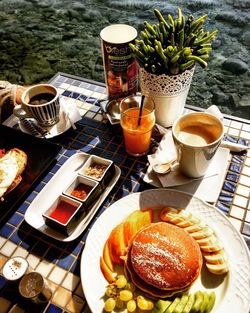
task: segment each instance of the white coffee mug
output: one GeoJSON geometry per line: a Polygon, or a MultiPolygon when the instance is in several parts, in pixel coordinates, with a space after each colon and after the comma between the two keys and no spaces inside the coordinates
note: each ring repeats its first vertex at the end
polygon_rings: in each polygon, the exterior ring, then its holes
{"type": "Polygon", "coordinates": [[[206,112],[194,112],[182,116],[174,122],[172,129],[173,138],[176,144],[179,166],[180,171],[186,176],[195,178],[202,177],[206,172],[220,144],[224,134],[224,127],[222,121],[214,115],[206,112]]]}
{"type": "Polygon", "coordinates": [[[17,105],[14,109],[13,114],[22,119],[23,118],[27,118],[31,117],[36,119],[38,123],[44,126],[51,126],[59,122],[60,103],[59,94],[58,90],[53,85],[47,84],[39,84],[30,87],[26,89],[22,95],[21,99],[22,101],[22,105],[17,105]]]}

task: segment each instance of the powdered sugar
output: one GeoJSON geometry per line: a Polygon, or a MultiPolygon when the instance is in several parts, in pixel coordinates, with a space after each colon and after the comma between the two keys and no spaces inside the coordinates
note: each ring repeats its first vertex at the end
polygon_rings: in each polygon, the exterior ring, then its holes
{"type": "Polygon", "coordinates": [[[180,229],[175,226],[164,223],[158,223],[145,227],[142,231],[138,233],[133,242],[131,248],[131,261],[134,271],[147,283],[160,289],[184,288],[189,283],[197,276],[197,272],[199,265],[199,252],[196,251],[195,246],[192,250],[192,238],[180,229]],[[198,256],[197,263],[191,256],[198,256]]]}

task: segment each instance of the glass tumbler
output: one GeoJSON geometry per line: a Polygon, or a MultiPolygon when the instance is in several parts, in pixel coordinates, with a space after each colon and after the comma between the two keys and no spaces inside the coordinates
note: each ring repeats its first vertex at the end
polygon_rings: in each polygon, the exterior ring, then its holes
{"type": "Polygon", "coordinates": [[[152,132],[155,122],[155,105],[153,99],[149,97],[144,97],[143,105],[141,109],[141,104],[142,96],[129,96],[123,99],[120,104],[120,123],[123,130],[123,134],[125,143],[125,148],[128,154],[138,157],[147,154],[149,150],[150,146],[152,132]]]}

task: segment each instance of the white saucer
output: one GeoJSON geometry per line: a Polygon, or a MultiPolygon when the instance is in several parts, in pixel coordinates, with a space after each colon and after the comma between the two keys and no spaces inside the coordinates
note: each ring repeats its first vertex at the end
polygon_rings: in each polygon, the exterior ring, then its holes
{"type": "MultiPolygon", "coordinates": [[[[48,127],[43,127],[44,129],[48,131],[44,137],[47,139],[49,139],[60,135],[67,131],[72,125],[71,124],[69,119],[64,111],[61,111],[60,113],[59,122],[56,124],[52,126],[48,127]]],[[[19,120],[18,124],[21,131],[31,134],[22,124],[20,120],[19,120]]],[[[29,120],[38,125],[37,121],[33,118],[29,118],[26,120],[29,120]]]]}
{"type": "Polygon", "coordinates": [[[180,183],[180,178],[176,172],[172,172],[168,174],[160,176],[154,173],[151,166],[149,166],[147,172],[144,177],[144,181],[156,187],[174,188],[176,190],[187,192],[208,202],[213,203],[217,200],[223,183],[226,171],[228,166],[228,162],[230,155],[230,150],[226,148],[219,147],[210,165],[206,176],[201,179],[193,179],[193,180],[183,176],[180,183]]]}

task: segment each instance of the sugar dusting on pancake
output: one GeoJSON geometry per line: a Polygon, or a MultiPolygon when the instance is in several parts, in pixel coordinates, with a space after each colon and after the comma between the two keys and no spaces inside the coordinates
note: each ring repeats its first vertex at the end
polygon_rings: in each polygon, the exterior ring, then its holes
{"type": "Polygon", "coordinates": [[[180,290],[192,284],[199,275],[202,263],[202,258],[199,246],[185,231],[173,225],[162,222],[159,222],[145,227],[137,233],[130,247],[130,259],[133,270],[142,280],[150,286],[163,290],[180,290]]]}

